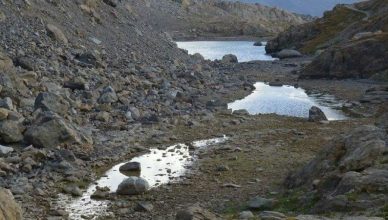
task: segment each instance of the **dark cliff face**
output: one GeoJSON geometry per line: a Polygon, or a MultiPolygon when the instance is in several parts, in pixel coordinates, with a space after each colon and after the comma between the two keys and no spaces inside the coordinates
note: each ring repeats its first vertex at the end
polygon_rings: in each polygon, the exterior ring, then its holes
{"type": "Polygon", "coordinates": [[[286,48],[296,49],[307,54],[315,54],[317,58],[302,72],[301,76],[307,78],[320,78],[324,77],[333,78],[346,78],[353,77],[368,78],[376,74],[385,73],[388,67],[386,60],[387,58],[388,4],[387,0],[373,0],[352,5],[337,6],[333,11],[325,13],[324,17],[312,22],[300,26],[292,27],[288,30],[269,42],[266,48],[268,53],[273,53],[286,48]]]}

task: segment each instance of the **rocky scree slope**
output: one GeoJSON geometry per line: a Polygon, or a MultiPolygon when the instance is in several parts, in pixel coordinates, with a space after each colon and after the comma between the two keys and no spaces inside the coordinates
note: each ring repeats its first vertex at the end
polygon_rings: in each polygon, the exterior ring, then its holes
{"type": "Polygon", "coordinates": [[[221,37],[234,36],[251,36],[258,37],[274,35],[293,25],[301,24],[306,22],[306,18],[286,11],[257,4],[247,4],[239,2],[231,2],[216,0],[166,0],[162,1],[154,0],[148,0],[140,1],[130,0],[129,3],[132,6],[133,10],[138,12],[137,16],[155,28],[164,31],[168,31],[174,38],[181,39],[187,39],[199,37],[206,37],[217,36],[221,37]]]}
{"type": "Polygon", "coordinates": [[[109,0],[62,1],[52,0],[43,1],[37,0],[0,0],[0,7],[0,187],[10,189],[17,201],[21,203],[26,218],[34,219],[48,215],[50,204],[49,193],[56,195],[54,188],[59,181],[71,181],[90,180],[90,168],[91,161],[99,160],[102,156],[120,155],[125,147],[106,138],[107,131],[124,131],[130,129],[135,125],[156,123],[172,116],[192,114],[196,112],[210,113],[218,104],[209,100],[222,86],[216,86],[218,82],[228,81],[228,77],[221,75],[209,65],[216,65],[206,61],[199,56],[192,58],[177,47],[166,34],[154,29],[135,16],[131,6],[124,2],[109,0]]]}
{"type": "Polygon", "coordinates": [[[388,0],[371,0],[350,5],[340,5],[336,7],[331,11],[325,13],[324,17],[312,22],[304,24],[300,26],[295,26],[280,34],[276,38],[269,42],[266,48],[268,53],[274,53],[283,49],[296,49],[307,54],[314,54],[317,56],[311,64],[303,71],[301,76],[307,78],[371,78],[387,80],[388,39],[387,35],[388,27],[388,0]]]}

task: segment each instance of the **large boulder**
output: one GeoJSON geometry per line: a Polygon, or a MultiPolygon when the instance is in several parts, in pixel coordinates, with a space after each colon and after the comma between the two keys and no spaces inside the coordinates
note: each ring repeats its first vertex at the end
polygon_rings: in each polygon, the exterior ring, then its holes
{"type": "Polygon", "coordinates": [[[0,187],[0,219],[3,220],[21,220],[22,218],[22,211],[19,205],[16,203],[12,194],[9,190],[0,187]]]}
{"type": "Polygon", "coordinates": [[[36,147],[50,148],[54,148],[60,145],[66,144],[92,145],[92,140],[89,136],[85,134],[78,128],[76,126],[66,122],[65,120],[57,116],[43,116],[43,118],[36,124],[28,128],[24,135],[25,141],[32,144],[36,147]]]}
{"type": "Polygon", "coordinates": [[[319,107],[313,106],[309,109],[309,116],[308,120],[311,122],[327,121],[328,120],[324,113],[319,107]]]}
{"type": "Polygon", "coordinates": [[[148,191],[150,187],[148,182],[144,179],[140,177],[135,177],[133,176],[126,179],[121,183],[120,183],[116,192],[117,194],[122,195],[137,195],[142,194],[148,191]]]}

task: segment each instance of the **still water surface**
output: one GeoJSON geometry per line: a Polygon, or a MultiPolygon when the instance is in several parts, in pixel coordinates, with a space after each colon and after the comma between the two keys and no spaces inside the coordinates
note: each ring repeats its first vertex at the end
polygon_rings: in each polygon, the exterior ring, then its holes
{"type": "Polygon", "coordinates": [[[73,198],[61,193],[57,202],[59,207],[65,207],[70,214],[70,219],[83,219],[86,217],[92,219],[105,214],[108,207],[108,201],[91,199],[91,195],[96,191],[96,187],[108,187],[111,192],[115,192],[119,184],[130,175],[119,172],[120,165],[121,166],[128,162],[139,162],[141,165],[141,171],[138,175],[147,180],[151,188],[153,188],[167,183],[179,181],[189,169],[192,164],[197,158],[198,151],[205,148],[225,142],[228,138],[225,136],[222,137],[195,141],[189,144],[180,144],[172,145],[164,149],[152,148],[149,153],[133,158],[131,160],[120,163],[114,166],[110,169],[99,179],[87,189],[81,197],[77,198],[73,198]]]}
{"type": "Polygon", "coordinates": [[[281,87],[271,86],[262,82],[259,82],[254,85],[256,89],[249,95],[242,100],[238,100],[232,103],[228,104],[228,108],[234,111],[243,109],[247,110],[250,114],[268,114],[273,113],[281,115],[300,117],[307,118],[309,115],[309,109],[313,106],[320,107],[329,120],[343,120],[347,118],[339,109],[342,107],[342,103],[330,95],[314,94],[308,95],[304,89],[286,85],[281,87]]]}
{"type": "Polygon", "coordinates": [[[275,59],[268,55],[266,55],[264,43],[263,46],[253,46],[254,42],[252,41],[190,41],[188,42],[176,42],[179,48],[187,50],[191,54],[199,53],[205,58],[213,61],[217,59],[220,60],[224,55],[229,54],[233,54],[237,56],[239,62],[246,62],[256,60],[261,60],[270,61],[275,59]]]}

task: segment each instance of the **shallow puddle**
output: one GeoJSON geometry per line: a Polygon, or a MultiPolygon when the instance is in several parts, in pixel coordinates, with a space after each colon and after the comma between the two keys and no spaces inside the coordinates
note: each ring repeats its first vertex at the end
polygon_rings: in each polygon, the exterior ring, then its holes
{"type": "Polygon", "coordinates": [[[147,180],[151,188],[156,187],[160,185],[178,181],[182,178],[196,159],[196,152],[199,150],[209,146],[225,142],[228,139],[225,135],[224,137],[195,141],[189,144],[178,144],[170,146],[164,149],[159,149],[155,148],[151,149],[149,153],[133,158],[131,160],[115,165],[93,184],[89,187],[82,197],[76,198],[61,194],[58,201],[58,207],[66,207],[66,211],[70,213],[70,219],[83,219],[81,216],[96,217],[105,213],[109,202],[102,200],[94,200],[89,197],[96,191],[96,186],[103,187],[108,187],[111,192],[115,192],[120,183],[129,176],[137,175],[147,180]],[[139,162],[141,165],[141,172],[136,174],[125,174],[120,172],[119,168],[127,162],[139,162]]]}
{"type": "Polygon", "coordinates": [[[259,82],[254,85],[256,89],[249,95],[242,100],[238,100],[232,103],[228,104],[228,108],[234,111],[243,109],[247,110],[250,114],[268,114],[273,113],[281,115],[300,117],[308,118],[309,114],[309,109],[313,106],[320,107],[329,120],[343,120],[347,118],[343,112],[339,109],[344,105],[340,101],[336,100],[334,96],[328,95],[313,94],[309,95],[301,88],[296,88],[292,86],[270,86],[262,82],[259,82]]]}

